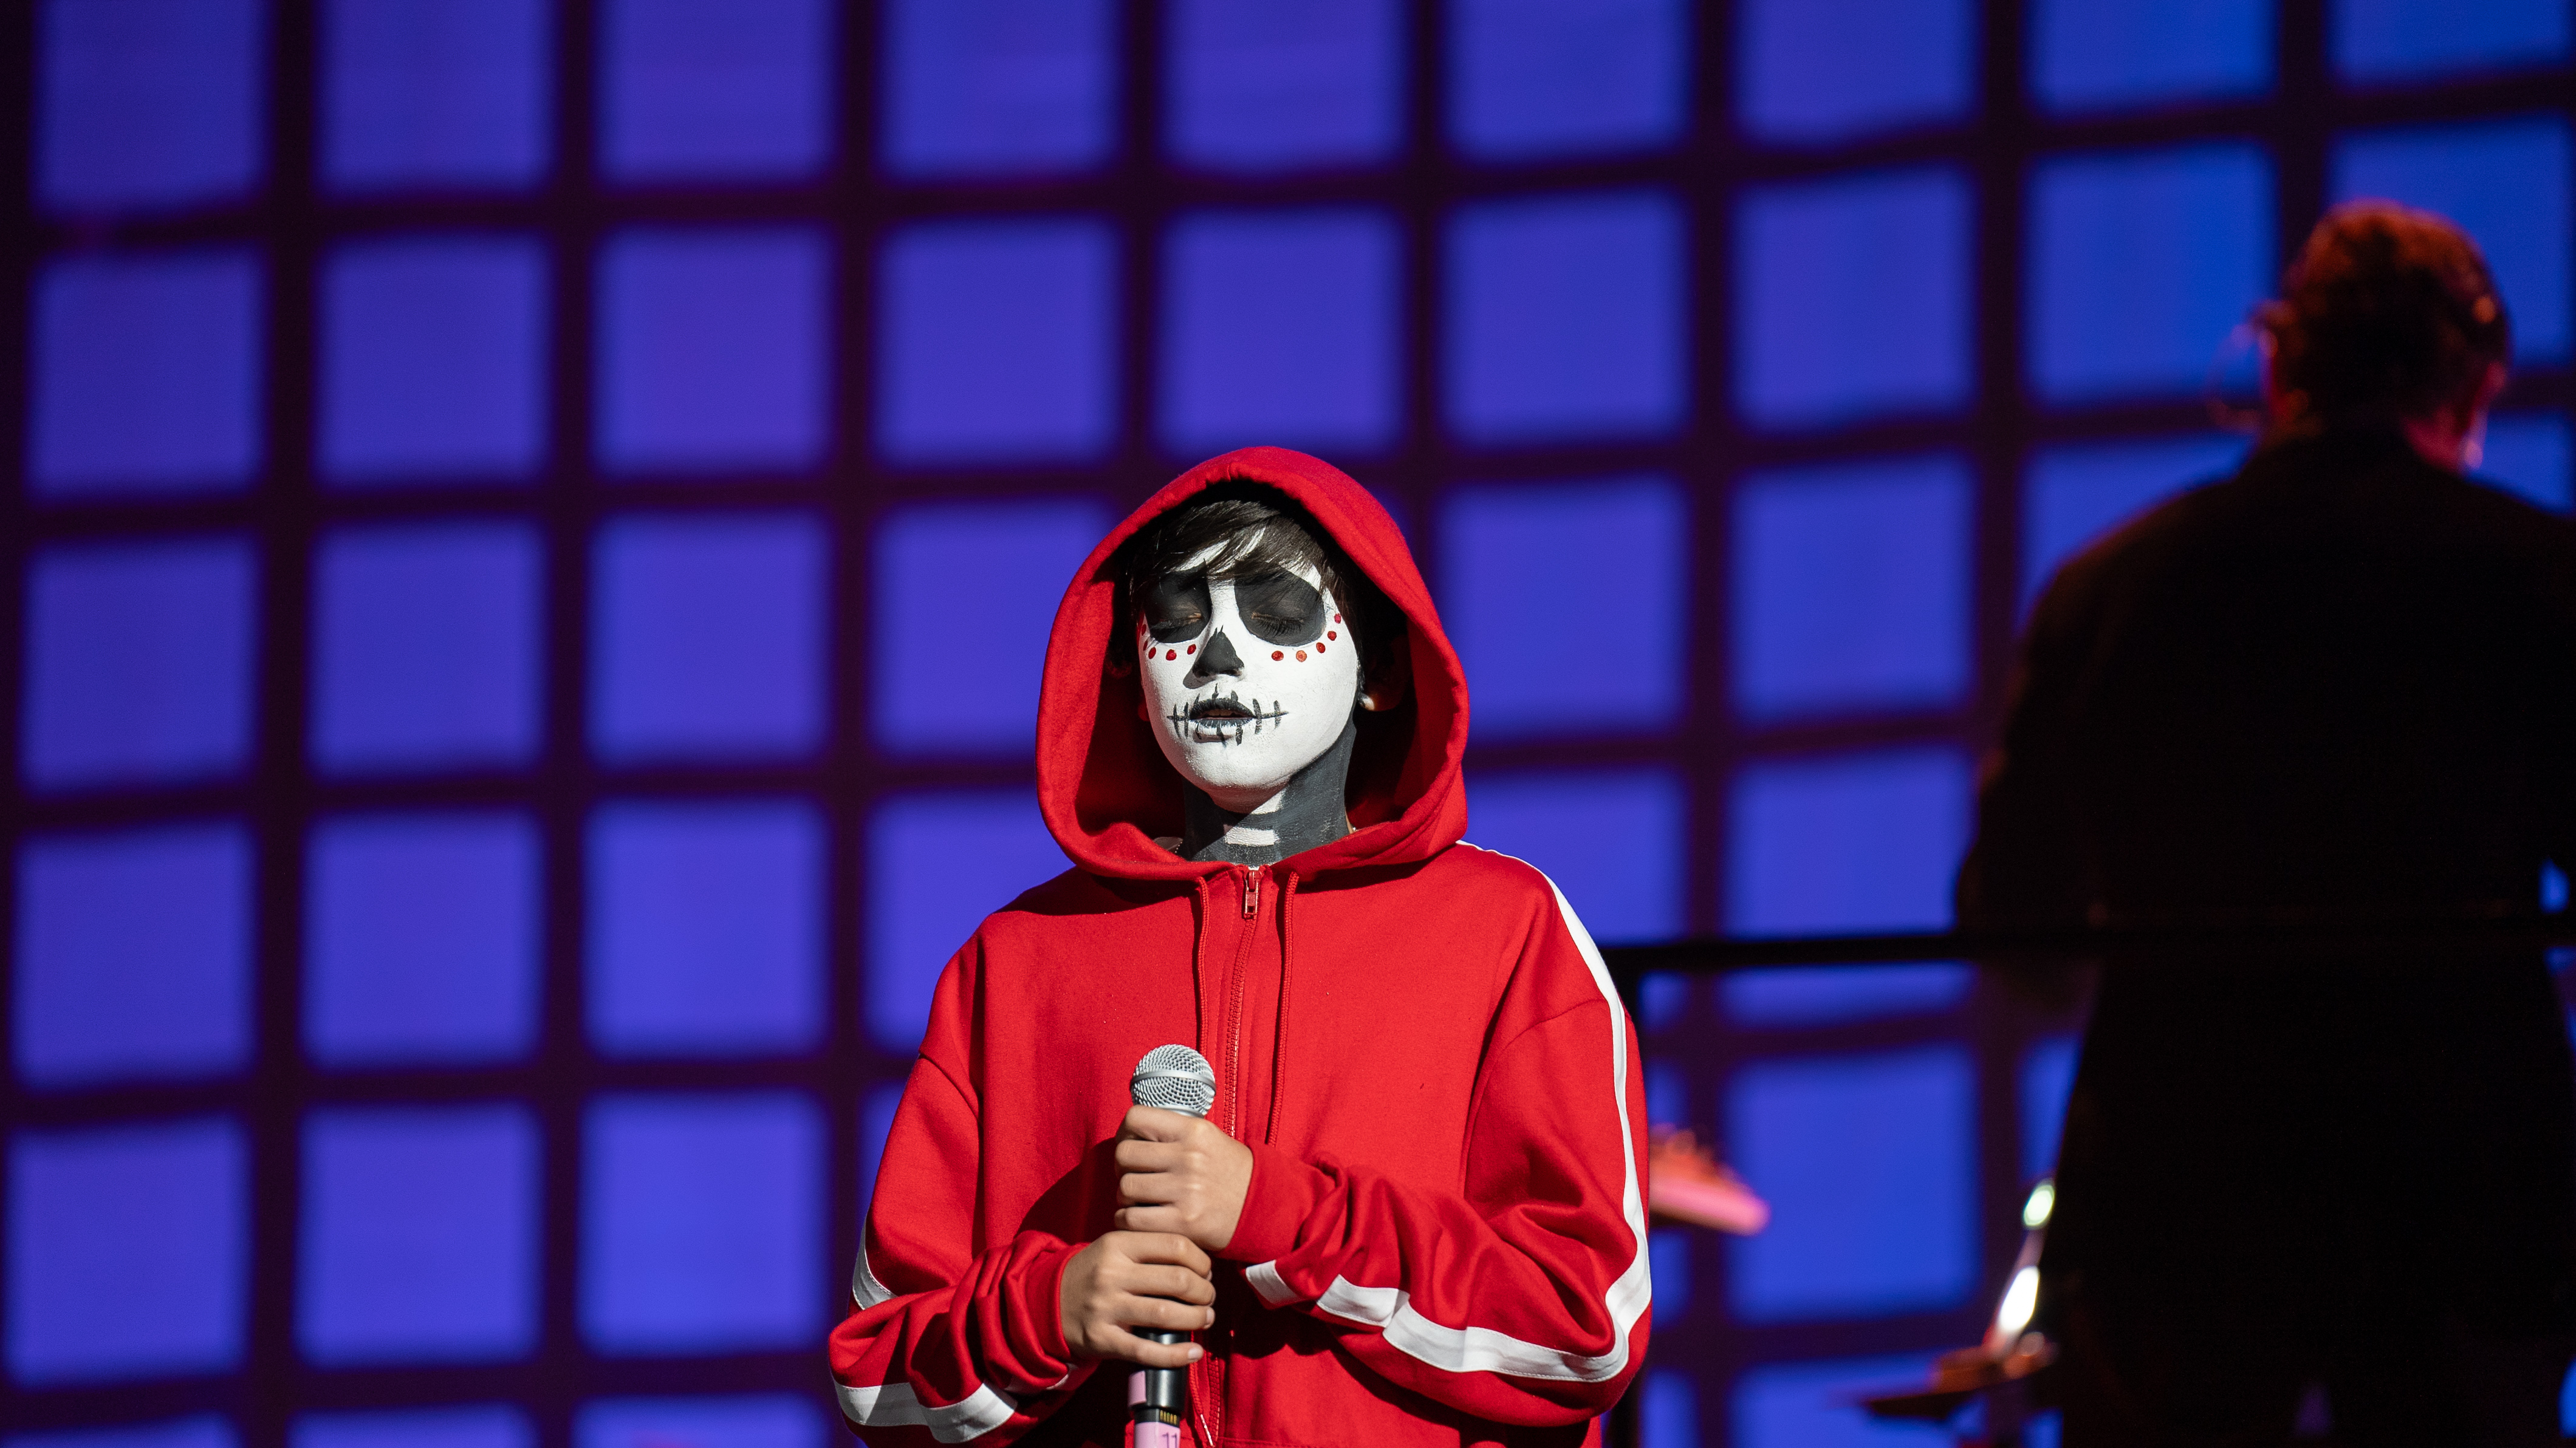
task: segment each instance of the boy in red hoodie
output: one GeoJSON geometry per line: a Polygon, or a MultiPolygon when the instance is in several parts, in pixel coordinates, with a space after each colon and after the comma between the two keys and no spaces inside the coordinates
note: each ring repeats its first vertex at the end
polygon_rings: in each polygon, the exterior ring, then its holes
{"type": "Polygon", "coordinates": [[[1324,462],[1282,449],[1255,447],[1193,467],[1113,530],[1075,576],[1053,626],[1038,723],[1040,807],[1075,867],[990,916],[949,963],[886,1148],[832,1364],[845,1414],[870,1443],[1122,1443],[1128,1363],[1189,1369],[1192,1438],[1202,1444],[1573,1444],[1634,1376],[1647,1342],[1649,1285],[1643,1201],[1644,1103],[1635,1040],[1595,946],[1560,894],[1530,866],[1462,843],[1466,684],[1400,533],[1367,492],[1324,462]],[[1127,1104],[1127,1076],[1146,1050],[1191,1043],[1216,1069],[1216,1105],[1204,1121],[1127,1104]],[[1135,1335],[1154,1327],[1197,1332],[1196,1342],[1164,1347],[1135,1335]]]}

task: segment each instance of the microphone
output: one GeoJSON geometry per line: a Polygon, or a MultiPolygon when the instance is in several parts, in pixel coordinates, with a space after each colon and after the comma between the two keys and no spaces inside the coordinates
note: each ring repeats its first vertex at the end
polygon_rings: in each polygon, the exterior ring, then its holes
{"type": "MultiPolygon", "coordinates": [[[[1207,1060],[1192,1048],[1176,1044],[1155,1048],[1140,1060],[1131,1079],[1131,1102],[1204,1119],[1214,1102],[1215,1076],[1207,1060]]],[[[1187,1369],[1139,1368],[1131,1373],[1128,1396],[1133,1426],[1133,1448],[1180,1448],[1180,1425],[1187,1410],[1187,1369]]],[[[1187,1341],[1187,1333],[1160,1329],[1143,1331],[1137,1335],[1161,1344],[1174,1345],[1187,1341]]]]}

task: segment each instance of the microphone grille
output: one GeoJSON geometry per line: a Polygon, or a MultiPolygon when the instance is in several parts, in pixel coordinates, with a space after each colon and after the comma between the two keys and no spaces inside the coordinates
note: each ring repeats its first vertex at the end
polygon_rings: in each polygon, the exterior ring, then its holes
{"type": "Polygon", "coordinates": [[[1190,1047],[1175,1044],[1155,1048],[1141,1059],[1131,1080],[1131,1098],[1134,1104],[1160,1108],[1203,1118],[1212,1107],[1215,1094],[1213,1069],[1202,1055],[1190,1047]]]}

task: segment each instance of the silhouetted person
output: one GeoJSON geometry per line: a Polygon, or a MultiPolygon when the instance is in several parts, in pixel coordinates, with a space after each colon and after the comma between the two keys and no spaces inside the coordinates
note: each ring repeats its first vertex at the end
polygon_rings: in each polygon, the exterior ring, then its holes
{"type": "MultiPolygon", "coordinates": [[[[2071,560],[2030,619],[2004,734],[1983,773],[1978,839],[1958,879],[1959,917],[1973,927],[2340,924],[2513,918],[2539,911],[2544,860],[2576,865],[2576,527],[2460,476],[2477,461],[2486,408],[2503,384],[2509,323],[2476,247],[2440,217],[2367,202],[2328,215],[2261,314],[2268,428],[2239,474],[2169,501],[2071,560]]],[[[2306,1390],[2321,1384],[2343,1444],[2555,1444],[2576,1276],[2576,1095],[2562,1010],[2536,951],[2456,950],[2328,961],[2244,949],[2228,957],[2112,959],[2105,964],[2064,1129],[2042,1307],[2062,1341],[2067,1446],[2284,1442],[2306,1390]]]]}

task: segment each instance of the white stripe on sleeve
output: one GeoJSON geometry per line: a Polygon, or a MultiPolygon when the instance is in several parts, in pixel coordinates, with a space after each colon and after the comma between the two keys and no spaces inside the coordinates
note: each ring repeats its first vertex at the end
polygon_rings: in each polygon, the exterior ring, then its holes
{"type": "Polygon", "coordinates": [[[966,1443],[1006,1423],[1018,1411],[1015,1403],[989,1385],[980,1386],[969,1397],[953,1405],[923,1406],[910,1384],[898,1382],[874,1387],[836,1385],[844,1415],[860,1427],[926,1426],[936,1440],[945,1443],[966,1443]]]}

